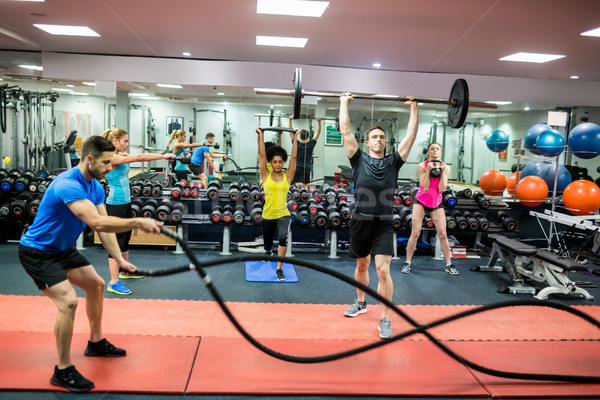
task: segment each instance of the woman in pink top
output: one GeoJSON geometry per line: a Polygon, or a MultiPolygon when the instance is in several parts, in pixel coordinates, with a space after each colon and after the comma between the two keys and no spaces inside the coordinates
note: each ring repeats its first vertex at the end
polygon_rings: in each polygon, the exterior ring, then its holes
{"type": "Polygon", "coordinates": [[[446,263],[445,271],[452,275],[459,275],[455,267],[451,262],[449,243],[446,231],[446,218],[442,202],[442,193],[445,189],[448,183],[448,179],[450,172],[450,167],[440,161],[436,162],[430,162],[433,160],[440,160],[442,152],[441,145],[436,142],[432,142],[427,149],[428,159],[418,165],[419,188],[413,203],[412,214],[412,228],[410,237],[407,246],[406,262],[403,264],[401,272],[406,273],[410,273],[411,267],[411,262],[422,227],[422,222],[427,211],[435,225],[437,234],[446,263]],[[439,177],[430,177],[431,169],[438,168],[442,171],[439,177]]]}

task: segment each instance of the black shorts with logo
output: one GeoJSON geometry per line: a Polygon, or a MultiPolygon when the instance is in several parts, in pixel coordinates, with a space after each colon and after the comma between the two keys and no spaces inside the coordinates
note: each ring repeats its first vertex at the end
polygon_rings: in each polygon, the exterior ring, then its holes
{"type": "Polygon", "coordinates": [[[189,169],[195,176],[197,176],[203,173],[203,167],[204,166],[191,163],[187,165],[189,169]]]}
{"type": "Polygon", "coordinates": [[[19,245],[18,253],[20,261],[26,271],[32,278],[37,286],[41,290],[45,289],[67,280],[66,270],[83,267],[91,264],[74,246],[61,252],[48,252],[25,246],[19,245]]]}
{"type": "Polygon", "coordinates": [[[367,216],[354,213],[348,225],[350,229],[350,243],[349,256],[353,258],[363,258],[370,254],[374,255],[394,255],[394,249],[393,237],[394,227],[392,216],[367,216]]]}

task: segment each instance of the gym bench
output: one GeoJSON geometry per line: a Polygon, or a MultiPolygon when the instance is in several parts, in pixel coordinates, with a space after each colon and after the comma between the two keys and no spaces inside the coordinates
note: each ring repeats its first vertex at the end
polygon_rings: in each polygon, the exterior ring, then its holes
{"type": "MultiPolygon", "coordinates": [[[[546,250],[540,249],[500,235],[492,234],[487,237],[492,241],[492,247],[490,253],[490,260],[486,266],[476,265],[471,267],[471,271],[507,271],[514,285],[499,289],[500,292],[507,292],[513,294],[521,294],[525,293],[534,295],[537,299],[546,300],[548,295],[557,293],[568,294],[576,293],[588,300],[595,299],[584,289],[579,287],[567,277],[567,273],[571,271],[587,271],[586,267],[568,258],[563,257],[546,250]],[[525,284],[525,279],[529,279],[542,283],[549,284],[535,295],[536,289],[525,284]],[[503,263],[503,267],[495,265],[499,258],[503,263]]],[[[478,245],[480,249],[485,250],[484,246],[478,245]]]]}

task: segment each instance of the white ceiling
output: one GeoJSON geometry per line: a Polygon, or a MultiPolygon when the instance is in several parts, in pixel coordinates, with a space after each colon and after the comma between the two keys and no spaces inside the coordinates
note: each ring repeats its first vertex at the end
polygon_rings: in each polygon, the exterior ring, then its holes
{"type": "MultiPolygon", "coordinates": [[[[600,80],[600,37],[581,37],[580,33],[600,26],[600,0],[331,0],[322,18],[310,18],[256,14],[256,0],[173,0],[167,1],[131,0],[49,0],[42,2],[0,0],[0,50],[20,51],[0,54],[0,75],[33,75],[15,66],[32,53],[39,58],[39,51],[92,55],[136,56],[165,59],[181,59],[183,51],[189,51],[196,60],[237,61],[346,68],[370,70],[374,62],[382,63],[382,70],[428,74],[462,74],[485,77],[526,78],[530,80],[569,81],[572,74],[581,77],[577,91],[590,87],[596,88],[600,80]],[[87,25],[102,36],[98,38],[54,36],[34,27],[34,23],[73,25],[87,25]],[[255,46],[255,35],[308,37],[305,49],[255,46]],[[505,62],[498,59],[519,51],[562,54],[567,57],[544,64],[505,62]]],[[[135,82],[129,89],[137,90],[135,82]]],[[[120,82],[121,87],[132,83],[120,82]]]]}

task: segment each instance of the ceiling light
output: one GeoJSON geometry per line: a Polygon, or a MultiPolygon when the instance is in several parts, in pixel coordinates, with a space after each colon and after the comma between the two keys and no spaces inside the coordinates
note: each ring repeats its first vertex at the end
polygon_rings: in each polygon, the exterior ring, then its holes
{"type": "Polygon", "coordinates": [[[191,56],[191,53],[189,52],[183,52],[182,55],[187,57],[191,56]]]}
{"type": "Polygon", "coordinates": [[[45,24],[32,24],[36,27],[49,33],[53,35],[81,36],[96,37],[100,37],[100,35],[88,27],[86,26],[55,25],[45,24]]]}
{"type": "Polygon", "coordinates": [[[600,37],[600,27],[581,33],[580,35],[585,36],[589,36],[600,37]]]}
{"type": "Polygon", "coordinates": [[[321,17],[325,10],[328,6],[330,2],[324,1],[289,0],[257,0],[257,14],[268,14],[313,17],[321,17]]]}
{"type": "Polygon", "coordinates": [[[94,86],[97,84],[94,82],[81,82],[85,85],[90,86],[94,86]]]}
{"type": "Polygon", "coordinates": [[[159,87],[166,88],[182,89],[183,87],[181,85],[175,84],[164,84],[159,83],[155,84],[159,87]]]}
{"type": "Polygon", "coordinates": [[[574,75],[570,76],[570,79],[579,79],[579,76],[577,75],[574,75]]]}
{"type": "Polygon", "coordinates": [[[485,103],[499,105],[508,105],[513,103],[510,101],[485,101],[485,103]]]}
{"type": "Polygon", "coordinates": [[[504,61],[526,62],[537,63],[543,63],[566,57],[563,55],[559,55],[536,53],[519,52],[514,54],[500,58],[499,60],[504,61]]]}
{"type": "Polygon", "coordinates": [[[530,107],[529,106],[525,106],[524,109],[524,111],[530,111],[530,107]]]}
{"type": "Polygon", "coordinates": [[[19,67],[26,69],[34,70],[39,71],[43,71],[43,67],[42,66],[32,65],[19,65],[19,67]]]}
{"type": "Polygon", "coordinates": [[[67,84],[66,86],[70,88],[74,88],[75,86],[71,84],[67,84]]]}
{"type": "Polygon", "coordinates": [[[130,93],[130,97],[148,97],[149,95],[150,94],[144,93],[130,93]]]}
{"type": "Polygon", "coordinates": [[[217,95],[219,96],[223,96],[226,94],[223,92],[218,92],[217,95]]]}
{"type": "Polygon", "coordinates": [[[381,68],[382,65],[379,63],[373,63],[373,64],[372,66],[377,69],[381,68]]]}
{"type": "Polygon", "coordinates": [[[293,47],[300,48],[304,48],[307,42],[308,38],[281,37],[277,36],[264,36],[256,35],[256,45],[270,46],[293,47]]]}

